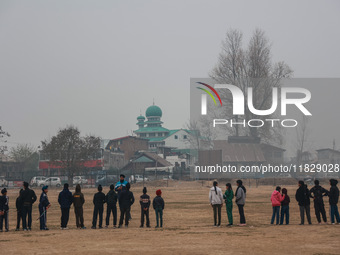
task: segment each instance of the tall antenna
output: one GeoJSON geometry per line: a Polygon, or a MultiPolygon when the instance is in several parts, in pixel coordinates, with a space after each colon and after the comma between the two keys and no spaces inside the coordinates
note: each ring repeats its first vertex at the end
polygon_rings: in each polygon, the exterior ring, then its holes
{"type": "Polygon", "coordinates": [[[153,105],[155,105],[154,101],[154,97],[153,100],[153,105]]]}

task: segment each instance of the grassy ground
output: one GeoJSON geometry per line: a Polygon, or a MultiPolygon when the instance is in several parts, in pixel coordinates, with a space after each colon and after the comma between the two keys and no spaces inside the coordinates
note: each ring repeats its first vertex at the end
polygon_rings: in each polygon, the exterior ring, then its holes
{"type": "MultiPolygon", "coordinates": [[[[283,186],[287,188],[292,201],[290,207],[291,221],[290,225],[275,226],[269,225],[272,211],[270,196],[274,188],[273,186],[247,186],[247,200],[245,208],[247,227],[234,226],[230,228],[226,228],[227,220],[225,205],[222,209],[222,228],[213,227],[212,209],[209,204],[208,199],[209,188],[208,183],[194,182],[170,182],[168,187],[162,187],[163,195],[166,204],[164,214],[164,229],[140,229],[140,208],[137,200],[141,194],[142,185],[133,185],[132,190],[137,201],[132,207],[132,219],[128,229],[104,229],[90,230],[93,209],[92,200],[95,189],[83,189],[86,201],[84,211],[86,230],[78,230],[75,226],[75,216],[72,208],[70,213],[69,230],[60,230],[60,210],[56,200],[59,190],[51,189],[48,194],[52,206],[48,212],[48,226],[51,231],[39,231],[39,222],[34,220],[38,217],[38,203],[34,204],[33,211],[33,228],[31,232],[14,232],[16,222],[15,201],[19,190],[10,190],[8,194],[10,198],[10,233],[0,233],[0,254],[57,254],[61,253],[74,254],[114,254],[118,253],[141,254],[235,254],[340,254],[340,225],[317,225],[313,206],[311,210],[313,225],[299,226],[299,211],[294,196],[297,185],[283,186]]],[[[148,185],[149,193],[153,199],[156,189],[166,184],[164,182],[157,185],[153,184],[148,185]]],[[[233,209],[235,223],[238,223],[239,219],[236,206],[233,209]]],[[[151,225],[155,227],[155,216],[153,211],[150,211],[151,225]]],[[[40,189],[35,191],[40,197],[40,189]]],[[[326,203],[326,210],[328,216],[328,203],[326,203]]],[[[104,193],[109,190],[105,186],[104,193]]]]}

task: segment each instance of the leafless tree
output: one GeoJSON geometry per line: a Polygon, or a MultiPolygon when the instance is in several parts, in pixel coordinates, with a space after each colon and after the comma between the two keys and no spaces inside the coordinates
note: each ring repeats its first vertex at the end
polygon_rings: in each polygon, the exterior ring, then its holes
{"type": "Polygon", "coordinates": [[[212,122],[205,116],[200,116],[202,117],[198,120],[192,120],[187,123],[185,128],[189,130],[190,134],[187,139],[188,143],[189,143],[191,148],[198,151],[202,149],[210,149],[212,145],[212,142],[215,138],[215,132],[212,132],[212,126],[211,128],[212,122]]]}
{"type": "Polygon", "coordinates": [[[39,157],[37,150],[38,149],[33,146],[28,144],[19,144],[15,147],[11,148],[10,152],[9,153],[10,157],[16,162],[18,162],[22,164],[23,171],[36,171],[38,167],[39,157]]]}
{"type": "Polygon", "coordinates": [[[309,136],[310,132],[309,127],[309,120],[307,116],[303,115],[302,115],[301,119],[299,122],[299,124],[296,130],[296,143],[297,151],[296,160],[297,165],[300,165],[302,162],[302,158],[303,154],[306,149],[308,140],[309,140],[309,136]]]}
{"type": "Polygon", "coordinates": [[[10,137],[10,134],[2,129],[1,125],[0,128],[0,156],[4,154],[7,150],[7,146],[5,144],[7,143],[7,139],[6,138],[10,137]]]}
{"type": "Polygon", "coordinates": [[[69,182],[71,186],[73,185],[72,180],[74,174],[79,172],[83,168],[86,161],[90,160],[94,160],[98,158],[98,154],[100,151],[100,138],[95,136],[89,136],[81,137],[78,128],[71,126],[61,129],[60,129],[58,133],[49,140],[42,141],[42,153],[45,154],[52,164],[57,166],[66,172],[69,182]]]}
{"type": "MultiPolygon", "coordinates": [[[[253,87],[253,104],[256,109],[261,110],[269,109],[272,104],[272,88],[276,87],[280,88],[280,83],[282,79],[291,77],[293,73],[290,67],[285,62],[272,63],[271,49],[271,45],[264,32],[259,29],[255,30],[246,48],[243,47],[243,33],[237,30],[232,29],[227,32],[225,40],[222,43],[222,47],[217,64],[210,73],[210,77],[219,83],[233,84],[241,89],[245,97],[245,114],[242,116],[232,116],[232,97],[231,93],[225,90],[221,91],[221,96],[223,99],[223,114],[233,120],[239,122],[247,121],[251,119],[260,119],[262,120],[275,117],[275,115],[269,116],[258,116],[250,112],[247,106],[247,91],[248,87],[253,87]]],[[[262,140],[281,143],[281,136],[277,128],[273,129],[266,126],[260,128],[248,127],[248,126],[240,128],[239,124],[232,128],[227,128],[227,135],[246,135],[256,137],[261,137],[262,140]]]]}

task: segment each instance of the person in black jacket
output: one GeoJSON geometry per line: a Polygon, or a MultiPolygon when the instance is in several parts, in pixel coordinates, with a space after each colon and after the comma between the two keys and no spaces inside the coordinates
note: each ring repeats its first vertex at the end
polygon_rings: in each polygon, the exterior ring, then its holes
{"type": "Polygon", "coordinates": [[[64,230],[68,229],[67,226],[69,218],[69,214],[70,208],[73,202],[73,198],[72,194],[69,190],[69,186],[68,183],[65,183],[64,185],[64,189],[60,192],[58,198],[58,202],[60,205],[62,215],[61,218],[61,229],[64,230]]]}
{"type": "Polygon", "coordinates": [[[146,227],[148,228],[150,227],[149,212],[149,208],[151,203],[150,198],[150,196],[145,193],[147,193],[147,189],[145,186],[143,189],[143,195],[140,196],[141,214],[141,223],[140,227],[143,228],[144,224],[144,214],[146,218],[146,227]]]}
{"type": "Polygon", "coordinates": [[[157,224],[155,228],[158,228],[159,226],[159,220],[160,222],[160,226],[162,229],[163,225],[163,212],[165,203],[164,202],[163,198],[161,196],[162,193],[160,189],[156,191],[156,195],[157,195],[153,200],[153,207],[155,211],[156,215],[156,222],[157,224]]]}
{"type": "Polygon", "coordinates": [[[19,231],[20,229],[20,222],[22,218],[22,207],[23,207],[21,199],[20,194],[21,193],[23,189],[20,189],[19,194],[19,195],[16,200],[17,217],[17,223],[16,230],[14,231],[19,231]]]}
{"type": "Polygon", "coordinates": [[[92,229],[96,229],[97,219],[98,213],[99,215],[99,229],[103,228],[102,227],[103,215],[103,211],[104,207],[103,206],[105,202],[106,198],[104,193],[102,191],[102,187],[100,184],[98,187],[98,191],[94,196],[93,200],[94,208],[93,216],[92,229]]]}
{"type": "Polygon", "coordinates": [[[311,223],[310,208],[310,194],[306,184],[305,185],[303,181],[299,181],[298,184],[299,188],[297,189],[295,197],[298,203],[300,210],[300,215],[301,221],[300,225],[304,225],[304,213],[306,212],[307,219],[309,224],[313,224],[311,223]]]}
{"type": "Polygon", "coordinates": [[[24,182],[23,184],[24,188],[20,194],[20,198],[23,206],[22,209],[22,217],[23,227],[24,231],[28,231],[27,230],[31,231],[32,219],[32,206],[37,199],[37,197],[34,191],[34,190],[29,189],[28,186],[29,186],[27,182],[24,182]]]}
{"type": "Polygon", "coordinates": [[[331,179],[330,182],[331,187],[329,193],[330,214],[331,218],[331,223],[334,224],[335,224],[335,222],[334,218],[336,218],[337,223],[340,224],[340,218],[337,203],[338,205],[339,195],[339,190],[337,186],[338,181],[334,179],[331,179]]]}
{"type": "Polygon", "coordinates": [[[0,218],[0,232],[3,232],[3,221],[5,221],[5,231],[8,232],[9,230],[9,222],[8,218],[9,204],[9,198],[7,195],[7,189],[5,188],[1,190],[2,197],[1,195],[0,200],[0,213],[1,211],[0,218]]]}
{"type": "Polygon", "coordinates": [[[114,189],[115,188],[113,184],[111,184],[110,187],[110,191],[107,193],[106,198],[107,207],[106,222],[106,228],[110,227],[109,226],[110,215],[112,211],[113,221],[113,227],[116,228],[117,220],[117,208],[116,203],[117,205],[118,196],[114,189]]]}
{"type": "Polygon", "coordinates": [[[314,187],[310,189],[310,197],[313,198],[314,201],[314,205],[315,213],[318,223],[321,224],[321,220],[320,213],[322,216],[322,218],[325,223],[327,223],[327,219],[325,210],[324,205],[323,196],[327,196],[328,195],[328,191],[319,185],[319,180],[315,180],[314,182],[315,186],[314,187]]]}
{"type": "Polygon", "coordinates": [[[119,199],[119,203],[121,215],[120,213],[119,229],[122,225],[124,220],[124,215],[125,217],[125,227],[128,227],[130,212],[131,206],[134,202],[135,200],[133,194],[130,190],[130,183],[127,183],[126,186],[126,190],[121,191],[119,199]]]}
{"type": "Polygon", "coordinates": [[[49,230],[46,225],[47,217],[47,211],[50,207],[51,206],[47,196],[48,190],[48,186],[43,186],[42,189],[42,191],[39,202],[40,202],[39,205],[40,225],[40,230],[49,230]]]}

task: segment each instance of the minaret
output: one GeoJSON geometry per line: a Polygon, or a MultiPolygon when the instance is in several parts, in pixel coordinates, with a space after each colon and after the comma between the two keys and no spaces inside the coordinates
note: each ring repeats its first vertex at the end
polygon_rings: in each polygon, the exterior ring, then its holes
{"type": "Polygon", "coordinates": [[[135,123],[138,125],[139,129],[143,128],[145,125],[144,120],[145,122],[145,117],[141,115],[137,117],[137,121],[139,122],[135,123]]]}

